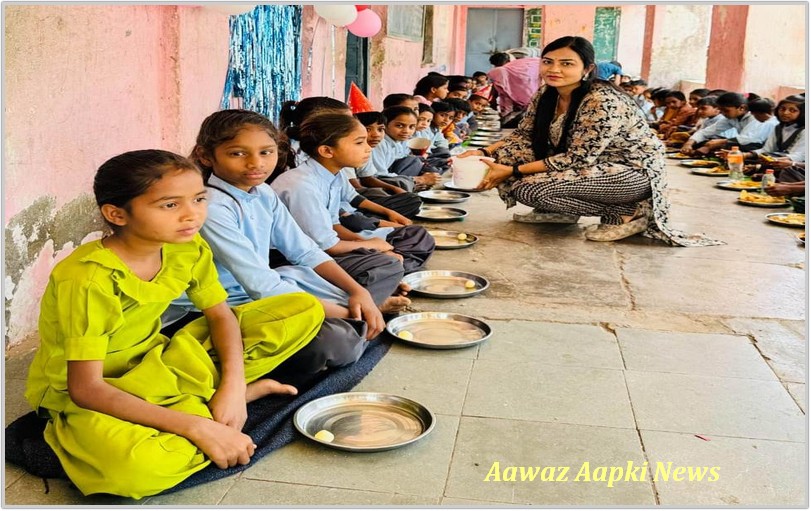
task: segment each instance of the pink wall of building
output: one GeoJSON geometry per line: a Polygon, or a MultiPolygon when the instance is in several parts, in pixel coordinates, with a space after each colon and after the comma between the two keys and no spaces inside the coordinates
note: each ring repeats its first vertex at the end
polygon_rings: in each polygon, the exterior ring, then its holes
{"type": "Polygon", "coordinates": [[[580,36],[590,40],[593,36],[595,9],[595,5],[574,5],[551,4],[543,6],[542,25],[542,34],[543,46],[563,36],[580,36]]]}
{"type": "Polygon", "coordinates": [[[677,87],[681,80],[704,82],[707,65],[707,51],[710,35],[710,22],[713,6],[696,4],[657,5],[651,48],[651,61],[648,81],[651,86],[677,87]]]}
{"type": "Polygon", "coordinates": [[[742,71],[746,66],[744,53],[746,36],[746,26],[750,5],[718,5],[713,7],[711,26],[711,37],[707,60],[706,86],[711,89],[717,88],[734,91],[740,91],[744,85],[742,71]]]}
{"type": "Polygon", "coordinates": [[[132,149],[159,148],[181,152],[189,151],[201,118],[218,108],[228,57],[228,15],[197,7],[100,5],[5,5],[5,89],[4,218],[6,233],[6,342],[13,345],[35,331],[39,301],[52,266],[88,236],[97,236],[101,226],[92,197],[92,179],[96,168],[109,157],[132,149]]]}
{"type": "Polygon", "coordinates": [[[744,51],[744,58],[746,65],[743,82],[747,91],[752,90],[776,100],[782,99],[789,89],[796,90],[805,86],[807,57],[806,50],[807,35],[805,23],[808,17],[808,4],[798,5],[771,5],[750,5],[747,23],[747,35],[744,51]],[[768,30],[762,29],[769,26],[768,30]]]}
{"type": "Polygon", "coordinates": [[[623,5],[621,9],[619,35],[619,39],[617,49],[617,59],[622,65],[624,74],[641,76],[645,20],[646,18],[646,7],[643,5],[623,5]]]}

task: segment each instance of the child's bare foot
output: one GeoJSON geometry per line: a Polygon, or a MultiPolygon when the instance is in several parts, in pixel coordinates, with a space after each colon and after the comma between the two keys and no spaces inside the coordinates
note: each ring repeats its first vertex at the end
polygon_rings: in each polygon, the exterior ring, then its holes
{"type": "Polygon", "coordinates": [[[384,301],[380,306],[381,313],[393,313],[400,312],[406,308],[412,302],[409,298],[402,296],[391,296],[384,301]]]}
{"type": "Polygon", "coordinates": [[[394,292],[396,293],[402,296],[406,296],[408,292],[412,290],[411,286],[405,282],[400,282],[396,291],[394,292]]]}
{"type": "Polygon", "coordinates": [[[251,402],[271,394],[282,394],[297,395],[298,392],[296,388],[290,385],[284,384],[272,379],[260,379],[247,385],[246,394],[246,402],[251,402]]]}

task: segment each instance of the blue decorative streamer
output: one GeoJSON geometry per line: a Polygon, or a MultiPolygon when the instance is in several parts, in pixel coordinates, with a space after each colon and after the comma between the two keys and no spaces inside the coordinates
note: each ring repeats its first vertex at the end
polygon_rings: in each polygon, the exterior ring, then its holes
{"type": "Polygon", "coordinates": [[[230,16],[230,40],[229,63],[220,108],[242,108],[262,113],[277,123],[281,105],[285,100],[299,100],[301,89],[301,42],[300,38],[302,10],[301,5],[259,5],[249,13],[230,16]]]}

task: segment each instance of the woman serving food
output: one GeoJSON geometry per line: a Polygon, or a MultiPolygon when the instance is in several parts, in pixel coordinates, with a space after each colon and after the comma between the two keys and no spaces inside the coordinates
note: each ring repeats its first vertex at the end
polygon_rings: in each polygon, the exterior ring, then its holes
{"type": "Polygon", "coordinates": [[[600,216],[602,223],[586,232],[586,238],[593,241],[613,241],[641,233],[673,245],[688,246],[716,245],[720,242],[698,235],[688,235],[668,227],[669,204],[665,196],[664,146],[648,126],[640,110],[630,97],[612,84],[594,78],[594,49],[590,42],[581,37],[567,36],[554,41],[543,48],[540,67],[541,77],[546,85],[535,94],[524,119],[515,131],[505,139],[483,149],[467,151],[459,157],[477,154],[494,157],[489,173],[479,185],[480,190],[496,187],[509,209],[518,202],[533,207],[532,213],[514,215],[514,221],[530,223],[576,223],[580,216],[600,216]]]}

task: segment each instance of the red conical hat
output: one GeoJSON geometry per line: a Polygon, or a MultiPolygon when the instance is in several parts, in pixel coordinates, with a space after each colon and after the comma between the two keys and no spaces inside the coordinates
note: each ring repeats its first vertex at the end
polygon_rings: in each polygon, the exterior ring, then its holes
{"type": "Polygon", "coordinates": [[[353,113],[357,113],[373,111],[375,110],[371,103],[357,86],[352,81],[347,102],[353,113]]]}

